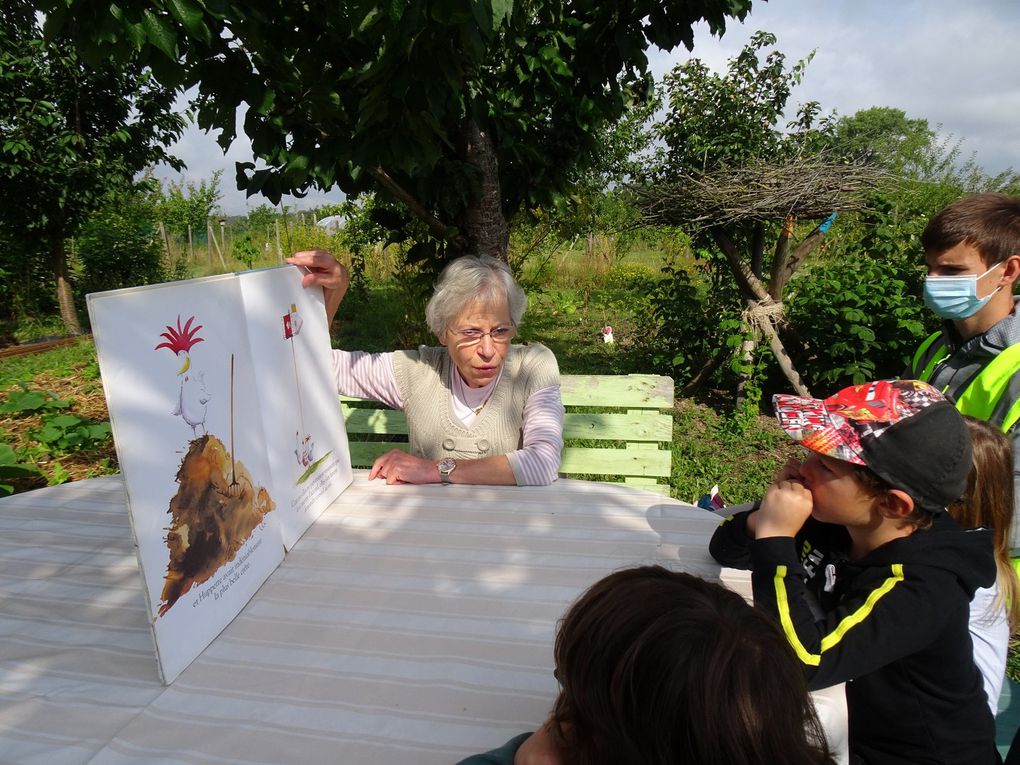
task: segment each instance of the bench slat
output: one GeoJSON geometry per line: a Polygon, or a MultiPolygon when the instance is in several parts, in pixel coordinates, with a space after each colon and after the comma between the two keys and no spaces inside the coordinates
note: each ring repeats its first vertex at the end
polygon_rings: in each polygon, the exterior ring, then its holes
{"type": "Polygon", "coordinates": [[[622,414],[571,412],[566,413],[564,420],[564,440],[587,439],[654,442],[663,443],[672,441],[672,416],[649,411],[641,414],[622,414]]]}
{"type": "Polygon", "coordinates": [[[561,375],[561,394],[564,406],[637,408],[644,409],[667,409],[672,407],[674,402],[674,386],[671,378],[657,375],[561,375]]]}
{"type": "MultiPolygon", "coordinates": [[[[672,420],[671,416],[650,412],[639,414],[625,414],[569,412],[564,417],[564,436],[565,440],[578,439],[633,441],[665,443],[672,439],[672,420]]],[[[348,435],[376,434],[407,435],[406,417],[403,412],[385,409],[348,408],[344,406],[344,415],[348,435]]]]}
{"type": "MultiPolygon", "coordinates": [[[[635,450],[565,447],[560,472],[564,475],[612,475],[638,477],[646,476],[669,478],[671,466],[671,453],[666,450],[635,450]]],[[[350,442],[351,462],[356,467],[369,467],[376,458],[395,448],[408,451],[408,444],[397,442],[350,442]]]]}
{"type": "Polygon", "coordinates": [[[649,449],[643,450],[564,447],[560,473],[566,475],[590,474],[595,475],[652,476],[668,478],[671,470],[671,452],[667,450],[649,449]]]}

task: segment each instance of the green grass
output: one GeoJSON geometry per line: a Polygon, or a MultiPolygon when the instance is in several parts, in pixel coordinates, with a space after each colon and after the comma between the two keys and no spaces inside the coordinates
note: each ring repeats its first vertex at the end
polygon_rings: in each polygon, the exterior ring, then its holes
{"type": "Polygon", "coordinates": [[[704,405],[683,398],[677,402],[674,413],[673,462],[671,481],[675,497],[693,503],[715,485],[719,485],[719,492],[728,505],[734,505],[760,498],[776,473],[789,457],[798,453],[798,447],[789,440],[771,417],[762,416],[738,418],[732,415],[723,415],[704,405]]]}
{"type": "Polygon", "coordinates": [[[73,368],[85,365],[86,375],[99,376],[94,343],[88,338],[83,338],[78,341],[41,353],[0,358],[0,392],[20,382],[29,382],[42,372],[67,373],[73,368]]]}

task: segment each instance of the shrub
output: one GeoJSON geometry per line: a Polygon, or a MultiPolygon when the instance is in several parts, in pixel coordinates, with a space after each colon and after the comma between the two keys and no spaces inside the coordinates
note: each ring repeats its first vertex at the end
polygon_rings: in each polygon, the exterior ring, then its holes
{"type": "Polygon", "coordinates": [[[734,286],[724,283],[714,286],[705,278],[674,265],[668,265],[662,270],[663,277],[651,291],[650,299],[652,326],[649,331],[647,353],[651,371],[671,376],[678,385],[683,386],[711,359],[724,348],[734,345],[728,336],[739,326],[739,312],[733,306],[738,304],[734,286]]]}
{"type": "Polygon", "coordinates": [[[259,247],[255,244],[250,235],[246,233],[235,239],[232,246],[232,254],[234,258],[244,264],[246,268],[251,269],[260,256],[259,247]]]}
{"type": "Polygon", "coordinates": [[[923,273],[910,254],[892,254],[882,259],[862,255],[820,261],[791,284],[786,297],[789,322],[802,344],[790,349],[795,366],[810,386],[830,390],[875,379],[900,376],[912,354],[928,332],[935,319],[926,310],[920,297],[920,283],[923,273]]]}
{"type": "Polygon", "coordinates": [[[162,282],[173,268],[171,264],[164,264],[162,258],[162,246],[148,205],[134,195],[124,195],[113,199],[102,209],[92,216],[80,231],[76,241],[77,278],[78,294],[83,300],[85,293],[162,282]]]}

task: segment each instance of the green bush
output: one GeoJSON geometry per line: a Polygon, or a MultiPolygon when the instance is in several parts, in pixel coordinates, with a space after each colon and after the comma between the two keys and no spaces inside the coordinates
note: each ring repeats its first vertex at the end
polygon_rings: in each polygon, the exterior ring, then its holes
{"type": "Polygon", "coordinates": [[[913,352],[928,333],[934,318],[925,308],[920,297],[920,282],[924,275],[909,253],[877,258],[861,255],[820,261],[790,284],[785,300],[790,324],[801,344],[788,348],[795,365],[809,386],[830,390],[871,380],[900,376],[913,352]]]}
{"type": "Polygon", "coordinates": [[[244,264],[246,268],[252,268],[255,262],[259,259],[260,253],[259,248],[254,242],[249,234],[243,234],[234,240],[232,247],[232,254],[234,258],[244,264]]]}
{"type": "Polygon", "coordinates": [[[125,195],[112,200],[83,226],[76,240],[75,255],[80,268],[77,277],[77,292],[80,299],[91,292],[162,282],[173,268],[172,264],[163,264],[162,247],[149,205],[139,198],[125,195]]]}
{"type": "Polygon", "coordinates": [[[733,306],[738,304],[734,287],[725,283],[714,287],[707,279],[676,266],[668,265],[662,269],[663,277],[652,289],[650,295],[650,311],[652,326],[647,336],[647,354],[650,371],[671,376],[678,385],[683,386],[711,359],[725,347],[732,345],[728,337],[739,324],[739,313],[733,306]]]}

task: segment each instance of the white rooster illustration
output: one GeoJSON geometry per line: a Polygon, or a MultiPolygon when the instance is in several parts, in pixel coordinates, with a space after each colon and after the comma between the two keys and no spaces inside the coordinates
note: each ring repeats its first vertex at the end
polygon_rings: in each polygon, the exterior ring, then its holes
{"type": "Polygon", "coordinates": [[[190,348],[205,339],[196,336],[202,325],[192,326],[195,316],[190,317],[182,328],[179,314],[176,328],[169,325],[165,326],[168,331],[160,334],[166,341],[156,346],[154,350],[165,347],[173,351],[176,355],[185,354],[184,362],[176,374],[181,378],[177,402],[172,414],[180,417],[190,426],[195,437],[199,435],[199,426],[203,434],[207,433],[205,422],[210,395],[205,385],[204,373],[191,370],[190,348]]]}

